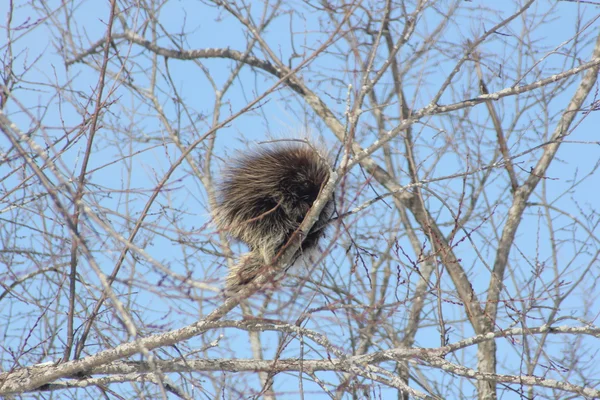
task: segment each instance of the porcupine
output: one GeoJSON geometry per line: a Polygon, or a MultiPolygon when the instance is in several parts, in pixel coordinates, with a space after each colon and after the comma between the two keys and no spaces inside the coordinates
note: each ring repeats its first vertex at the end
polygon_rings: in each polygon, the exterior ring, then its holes
{"type": "MultiPolygon", "coordinates": [[[[329,162],[315,148],[306,144],[270,145],[253,150],[237,158],[225,169],[218,193],[218,204],[213,215],[217,227],[227,232],[230,236],[247,244],[250,249],[248,253],[242,255],[230,271],[226,279],[226,287],[228,291],[235,292],[262,273],[298,229],[329,177],[329,162]]],[[[303,251],[315,248],[332,213],[333,203],[329,199],[315,223],[302,243],[294,258],[300,257],[303,251]]]]}

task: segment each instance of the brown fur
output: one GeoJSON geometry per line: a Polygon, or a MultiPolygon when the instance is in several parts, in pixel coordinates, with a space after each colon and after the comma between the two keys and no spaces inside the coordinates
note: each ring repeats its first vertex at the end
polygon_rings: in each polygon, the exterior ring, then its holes
{"type": "MultiPolygon", "coordinates": [[[[235,291],[262,273],[298,228],[329,177],[329,166],[327,160],[308,145],[295,144],[272,146],[258,149],[243,155],[234,161],[225,171],[219,190],[219,203],[215,211],[215,222],[218,227],[249,246],[250,252],[243,255],[229,273],[226,282],[227,290],[235,291]]],[[[323,236],[324,226],[331,215],[333,206],[330,200],[303,242],[297,256],[303,251],[316,247],[319,238],[323,236]]]]}

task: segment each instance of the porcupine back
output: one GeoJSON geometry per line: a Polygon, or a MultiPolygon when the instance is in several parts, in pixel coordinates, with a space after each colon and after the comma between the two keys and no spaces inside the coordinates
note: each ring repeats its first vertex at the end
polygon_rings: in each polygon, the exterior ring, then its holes
{"type": "MultiPolygon", "coordinates": [[[[215,221],[218,227],[249,246],[251,251],[243,256],[230,272],[227,279],[227,288],[233,290],[249,282],[256,277],[288,241],[298,228],[329,177],[329,167],[326,159],[309,146],[296,144],[272,146],[255,150],[241,156],[225,169],[219,192],[219,204],[215,211],[215,221]]],[[[315,247],[319,239],[325,233],[323,227],[331,215],[332,205],[330,201],[323,210],[304,241],[299,252],[315,247]]]]}

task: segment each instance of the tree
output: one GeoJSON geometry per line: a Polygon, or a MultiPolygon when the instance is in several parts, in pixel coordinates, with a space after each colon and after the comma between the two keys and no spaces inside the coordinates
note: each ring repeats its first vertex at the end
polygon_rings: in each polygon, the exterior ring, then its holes
{"type": "Polygon", "coordinates": [[[1,271],[0,312],[2,328],[0,394],[9,398],[104,396],[108,398],[400,398],[598,398],[600,370],[595,362],[598,336],[600,227],[598,207],[598,71],[600,64],[599,6],[598,2],[522,0],[495,5],[474,1],[263,1],[144,2],[40,1],[2,4],[3,25],[0,165],[1,271]],[[320,252],[284,274],[299,244],[292,244],[263,276],[236,297],[223,295],[223,276],[243,249],[210,223],[221,168],[241,149],[271,141],[307,139],[331,150],[332,176],[302,226],[308,230],[330,193],[337,208],[320,252]]]}

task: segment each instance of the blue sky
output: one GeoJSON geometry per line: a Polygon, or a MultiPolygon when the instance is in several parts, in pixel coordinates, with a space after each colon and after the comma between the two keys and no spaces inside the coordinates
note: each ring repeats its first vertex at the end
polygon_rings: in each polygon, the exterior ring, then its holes
{"type": "MultiPolygon", "coordinates": [[[[173,145],[161,145],[158,138],[168,136],[154,108],[126,87],[118,84],[110,98],[114,103],[104,117],[107,125],[123,128],[120,132],[101,128],[91,165],[100,169],[88,178],[98,189],[92,198],[110,211],[105,214],[115,225],[126,224],[116,213],[139,213],[153,188],[180,153],[173,145]],[[128,133],[146,133],[149,144],[126,139],[128,133]],[[144,151],[127,161],[110,164],[115,159],[138,150],[144,151]],[[134,189],[132,195],[119,191],[126,188],[134,189]],[[116,141],[120,146],[101,146],[116,141]]],[[[66,127],[77,126],[83,118],[72,104],[83,107],[98,82],[96,70],[78,63],[66,68],[57,46],[56,29],[36,22],[41,16],[23,5],[14,13],[12,27],[23,26],[13,35],[14,64],[19,73],[32,64],[13,96],[48,128],[34,133],[42,145],[48,140],[43,135],[60,136],[66,127]],[[72,82],[64,98],[58,97],[50,84],[62,84],[72,82]]],[[[203,240],[212,236],[204,189],[184,163],[172,177],[148,219],[162,232],[144,244],[145,251],[174,271],[184,274],[192,267],[181,262],[188,250],[171,240],[178,235],[169,229],[168,218],[178,216],[178,226],[203,240]]],[[[304,103],[286,88],[267,97],[261,107],[236,119],[218,132],[214,168],[218,170],[224,161],[251,142],[308,130],[334,148],[338,142],[304,103]]],[[[572,182],[593,170],[600,157],[597,132],[600,120],[596,112],[583,119],[547,172],[548,201],[583,220],[597,210],[596,192],[600,181],[596,173],[571,191],[572,182]]],[[[169,33],[186,32],[186,40],[179,44],[186,49],[229,47],[243,52],[246,40],[243,28],[222,10],[207,7],[200,2],[166,2],[158,17],[169,33]]],[[[598,7],[567,2],[537,2],[533,7],[540,12],[554,6],[553,22],[532,32],[540,54],[531,55],[545,66],[544,77],[588,60],[593,42],[579,43],[581,60],[565,58],[563,48],[576,45],[569,39],[589,21],[592,32],[598,29],[598,7]],[[575,24],[580,15],[585,24],[575,24]]],[[[158,100],[186,144],[195,139],[195,133],[205,132],[210,126],[214,91],[197,63],[169,59],[168,63],[175,88],[193,114],[195,124],[176,125],[179,107],[164,76],[158,73],[158,100]]],[[[287,60],[294,50],[310,54],[324,38],[310,8],[297,1],[297,15],[276,19],[265,32],[266,41],[287,60]],[[290,24],[297,34],[290,40],[290,24]]],[[[484,32],[515,9],[509,2],[469,2],[441,39],[438,54],[461,54],[461,48],[451,46],[484,32]],[[498,7],[494,13],[487,7],[498,7]]],[[[343,71],[337,55],[331,54],[317,58],[304,78],[336,114],[344,115],[347,83],[358,87],[360,74],[343,71]],[[336,79],[321,80],[319,73],[336,79]]],[[[531,207],[518,233],[518,247],[511,254],[519,272],[531,271],[528,261],[550,262],[549,233],[544,228],[544,216],[531,207]]],[[[198,304],[175,298],[164,302],[152,288],[139,288],[139,293],[131,297],[141,306],[150,308],[139,312],[150,320],[175,328],[191,322],[199,314],[198,304]]],[[[486,70],[495,72],[488,85],[491,91],[500,90],[514,78],[500,66],[513,61],[505,45],[516,39],[528,21],[518,19],[480,46],[483,54],[489,56],[486,70]]],[[[424,58],[421,62],[434,64],[434,72],[421,77],[415,72],[405,89],[415,108],[425,106],[454,66],[452,58],[424,58]]],[[[273,78],[244,69],[225,98],[221,119],[235,113],[274,83],[273,78]]],[[[104,35],[108,13],[107,2],[78,2],[76,29],[84,48],[104,35]]],[[[425,144],[439,148],[452,137],[452,126],[444,116],[424,119],[414,127],[425,170],[433,160],[425,144]]],[[[553,101],[549,117],[531,111],[514,130],[536,127],[547,117],[549,132],[536,132],[531,136],[550,134],[557,116],[574,92],[574,83],[553,101]]],[[[468,241],[462,241],[455,250],[472,276],[477,293],[485,291],[489,277],[468,241]]],[[[147,89],[151,54],[135,46],[120,46],[120,54],[133,57],[141,65],[132,65],[130,78],[136,86],[147,89]]],[[[65,176],[78,174],[85,143],[82,139],[62,155],[58,163],[65,176]]],[[[464,172],[464,161],[451,154],[443,155],[428,178],[464,172]]],[[[229,74],[231,63],[221,60],[200,60],[220,87],[229,74]]],[[[585,237],[581,231],[572,234],[575,241],[560,244],[559,262],[567,264],[580,249],[577,241],[585,237]]],[[[584,282],[574,298],[563,305],[565,312],[581,316],[582,297],[591,287],[584,282]]],[[[31,119],[10,102],[6,111],[23,132],[31,128],[31,119]]],[[[494,103],[509,122],[522,105],[511,98],[494,103]]],[[[222,277],[226,270],[207,262],[206,269],[194,271],[196,279],[222,277]]],[[[417,345],[439,344],[437,326],[423,329],[417,345]]],[[[499,172],[486,189],[491,199],[505,188],[506,175],[499,172]]],[[[569,219],[553,214],[559,239],[569,241],[569,219]]],[[[97,254],[105,273],[109,273],[118,254],[112,250],[97,254]]],[[[161,280],[160,272],[147,265],[138,265],[136,271],[153,283],[161,280]]],[[[418,34],[423,35],[441,18],[432,11],[420,22],[418,34]]],[[[472,108],[468,117],[483,124],[488,119],[484,104],[472,108]]],[[[439,219],[449,219],[449,213],[434,197],[428,200],[431,210],[439,210],[439,219]]],[[[104,234],[91,220],[85,235],[102,242],[104,234]]],[[[446,302],[447,318],[463,318],[463,308],[446,302]]],[[[465,100],[458,92],[447,92],[440,101],[445,104],[465,100]]],[[[534,164],[530,154],[514,161],[526,172],[534,164]]],[[[465,68],[457,75],[458,87],[467,86],[471,78],[465,68]]],[[[540,142],[508,142],[516,153],[540,142]]],[[[501,225],[506,209],[500,204],[491,218],[501,225]]],[[[246,341],[231,344],[232,348],[249,358],[246,341]]],[[[374,190],[365,188],[354,205],[377,195],[374,190]]],[[[400,53],[403,60],[420,44],[418,38],[400,53]]],[[[461,191],[462,181],[457,179],[439,183],[461,191]]],[[[360,125],[364,145],[374,140],[364,125],[360,125]]],[[[142,21],[144,17],[131,8],[127,20],[142,21]]],[[[466,332],[451,332],[451,341],[469,335],[469,326],[466,332]]],[[[17,185],[20,178],[15,174],[5,182],[6,186],[17,185]]],[[[370,213],[363,222],[366,226],[379,222],[370,213]]],[[[91,281],[96,281],[92,272],[83,266],[82,273],[91,281]]],[[[582,256],[574,260],[581,267],[590,259],[582,256]]],[[[493,263],[494,252],[483,253],[489,264],[493,263]]],[[[345,44],[341,41],[331,49],[343,52],[345,44]]],[[[288,380],[277,378],[279,388],[286,388],[288,380]]],[[[588,310],[598,310],[597,294],[588,310]]],[[[293,321],[295,308],[281,319],[293,321]]],[[[7,15],[6,2],[0,4],[0,15],[7,15]]],[[[4,33],[0,38],[1,53],[6,50],[4,33]]],[[[391,80],[384,78],[380,87],[391,87],[391,80]]],[[[3,153],[8,146],[2,135],[0,148],[3,153]]],[[[550,286],[554,277],[550,274],[542,280],[550,286]]],[[[474,230],[475,244],[485,242],[474,230]]],[[[342,249],[336,249],[335,259],[343,259],[342,249]]],[[[317,295],[316,304],[327,303],[327,299],[317,295]]],[[[164,39],[158,44],[173,48],[173,44],[164,39]]],[[[534,72],[521,85],[536,80],[534,72]]],[[[0,166],[0,177],[8,173],[6,166],[0,166]]],[[[26,238],[34,248],[39,238],[26,238]]],[[[443,288],[453,290],[448,276],[443,288]]],[[[116,81],[109,79],[105,96],[116,81]]],[[[579,270],[563,279],[573,281],[579,270]]],[[[381,211],[382,218],[392,218],[389,212],[381,211]]],[[[274,348],[272,344],[264,356],[270,357],[274,348]]],[[[515,357],[516,351],[507,350],[508,357],[515,357]]],[[[508,280],[510,293],[518,294],[508,280]]],[[[512,345],[499,341],[500,349],[512,345]]],[[[275,342],[276,334],[264,334],[275,342]]],[[[26,272],[36,267],[25,263],[26,272]]],[[[114,32],[119,32],[120,24],[116,21],[114,32]]],[[[362,172],[353,170],[357,180],[362,172]]],[[[48,2],[49,9],[59,3],[48,2]]],[[[52,15],[60,20],[61,12],[52,15]]]]}

